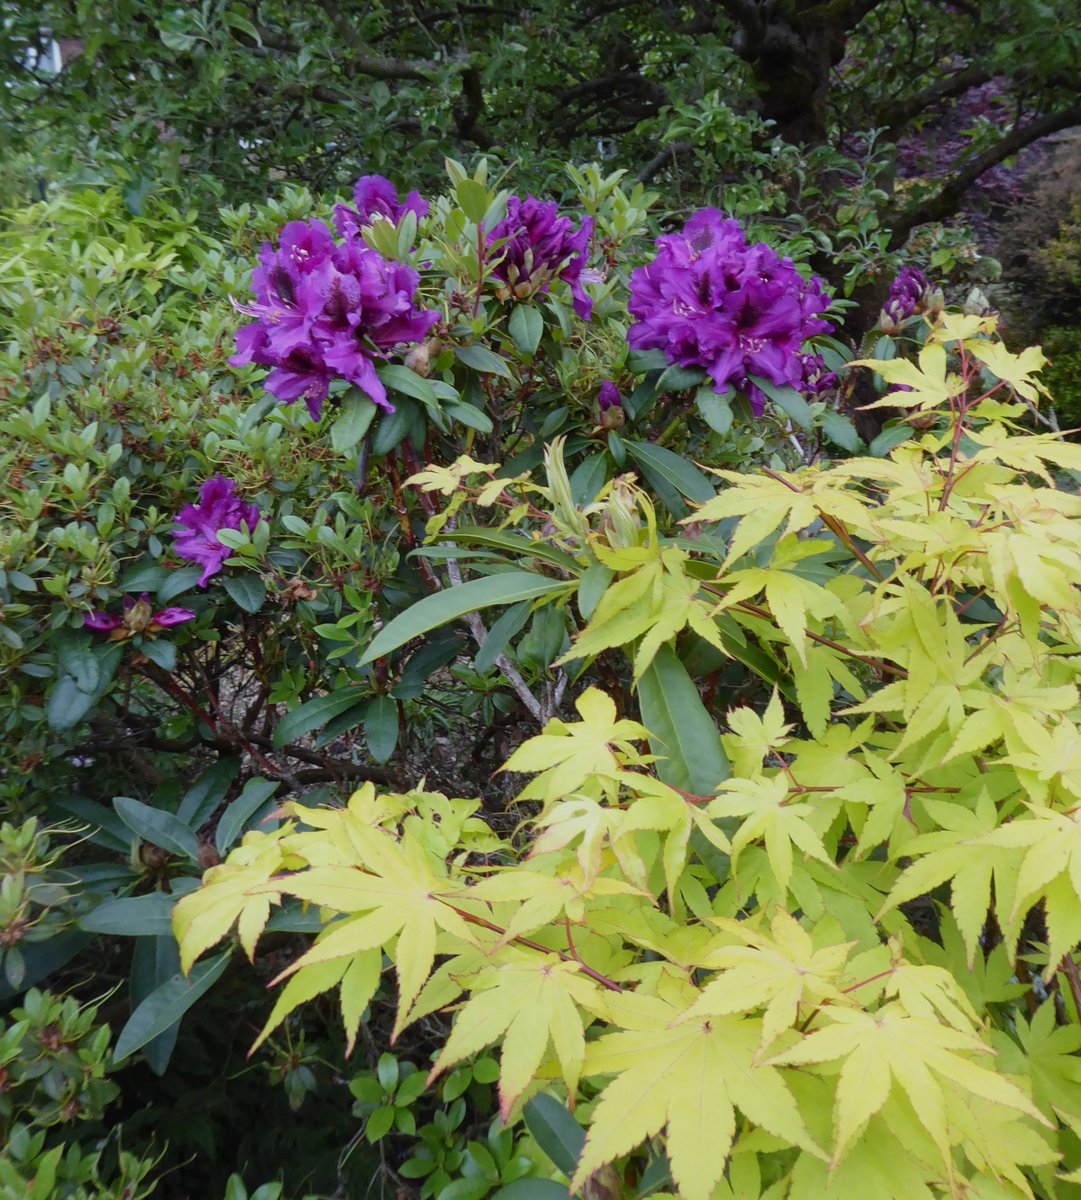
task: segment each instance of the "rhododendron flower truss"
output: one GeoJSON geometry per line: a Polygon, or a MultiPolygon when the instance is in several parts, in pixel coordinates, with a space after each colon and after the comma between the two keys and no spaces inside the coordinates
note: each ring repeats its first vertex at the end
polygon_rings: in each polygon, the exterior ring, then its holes
{"type": "Polygon", "coordinates": [[[831,301],[817,276],[805,281],[789,258],[782,258],[765,243],[748,244],[741,224],[712,208],[695,213],[680,233],[657,238],[658,253],[652,262],[631,272],[629,311],[636,321],[627,335],[633,349],[662,349],[670,364],[705,370],[719,394],[731,386],[747,395],[757,416],[763,410],[765,398],[750,377],[756,376],[781,386],[802,387],[805,373],[800,347],[810,337],[833,329],[822,316],[831,301]]]}
{"type": "Polygon", "coordinates": [[[290,222],[282,229],[277,249],[265,242],[251,283],[256,302],[235,307],[257,319],[237,332],[237,351],[229,361],[235,366],[253,362],[274,367],[264,382],[267,389],[286,404],[303,398],[313,419],[318,420],[331,381],[337,378],[348,380],[389,413],[395,411],[375,370],[375,361],[389,357],[396,347],[422,340],[438,318],[437,312],[418,310],[414,303],[419,274],[404,264],[389,261],[354,237],[339,245],[322,221],[290,222]]]}
{"type": "Polygon", "coordinates": [[[901,269],[891,284],[883,312],[891,321],[899,324],[921,309],[923,298],[928,289],[928,281],[922,272],[917,268],[906,266],[901,269]]]}
{"type": "Polygon", "coordinates": [[[552,280],[562,280],[570,286],[575,313],[583,320],[590,320],[593,302],[584,290],[582,275],[588,259],[588,248],[593,229],[593,218],[586,218],[576,231],[568,217],[560,216],[556,202],[543,202],[530,195],[523,199],[512,194],[508,199],[506,217],[495,225],[487,236],[487,245],[504,241],[491,252],[496,259],[490,273],[498,282],[497,293],[501,299],[527,299],[539,293],[546,293],[552,280]]]}
{"type": "Polygon", "coordinates": [[[357,180],[353,191],[355,210],[339,202],[333,210],[333,220],[338,233],[343,238],[357,236],[362,227],[370,224],[375,220],[384,219],[397,226],[406,212],[413,212],[419,220],[428,215],[430,205],[415,190],[409,192],[403,201],[399,202],[397,190],[391,181],[380,175],[366,175],[357,180]]]}
{"type": "Polygon", "coordinates": [[[154,612],[150,606],[148,593],[143,593],[137,602],[130,596],[124,596],[122,616],[99,610],[86,613],[83,619],[84,627],[99,633],[108,633],[110,642],[124,640],[136,634],[155,634],[166,628],[192,620],[196,616],[193,611],[180,607],[168,607],[154,612]]]}
{"type": "Polygon", "coordinates": [[[185,505],[176,518],[181,528],[174,533],[175,540],[174,551],[178,556],[204,567],[198,584],[205,588],[211,576],[219,572],[225,559],[232,554],[232,550],[217,539],[217,532],[224,529],[239,529],[242,523],[252,530],[258,523],[261,513],[256,505],[244,502],[234,494],[235,485],[234,481],[217,474],[201,484],[198,503],[185,505]]]}

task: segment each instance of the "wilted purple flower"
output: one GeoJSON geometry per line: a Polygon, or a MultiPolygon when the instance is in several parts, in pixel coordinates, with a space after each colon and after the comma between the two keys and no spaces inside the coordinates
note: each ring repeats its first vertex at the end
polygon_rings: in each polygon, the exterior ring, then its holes
{"type": "Polygon", "coordinates": [[[512,194],[507,201],[507,215],[487,234],[487,245],[503,239],[508,239],[492,252],[499,257],[490,274],[504,285],[496,289],[500,299],[527,299],[539,293],[546,293],[552,280],[559,279],[570,285],[575,313],[583,320],[590,319],[593,302],[583,289],[582,273],[587,261],[589,243],[593,228],[592,218],[585,218],[577,231],[568,217],[559,216],[556,202],[544,202],[528,195],[524,200],[512,194]]]}
{"type": "Polygon", "coordinates": [[[748,377],[757,375],[777,384],[799,388],[802,380],[801,344],[810,337],[833,327],[820,316],[831,302],[817,276],[804,280],[788,257],[782,258],[764,242],[748,245],[741,224],[712,208],[695,213],[680,233],[657,238],[658,253],[652,262],[631,272],[629,309],[637,323],[630,328],[627,341],[634,349],[662,348],[670,364],[705,369],[719,394],[731,385],[748,396],[756,416],[761,413],[766,398],[748,377]]]}
{"type": "Polygon", "coordinates": [[[220,571],[223,562],[233,551],[219,541],[216,535],[221,529],[239,529],[242,523],[253,530],[260,518],[258,506],[244,502],[234,494],[235,481],[217,474],[201,484],[198,503],[185,505],[175,519],[183,527],[174,533],[175,540],[174,551],[178,556],[202,566],[203,572],[198,582],[201,587],[205,587],[210,577],[220,571]]]}
{"type": "Polygon", "coordinates": [[[419,220],[429,213],[429,203],[414,190],[408,193],[404,201],[399,202],[396,188],[388,179],[378,174],[359,177],[353,191],[355,210],[339,203],[333,209],[333,220],[339,235],[344,238],[356,236],[361,228],[376,219],[384,218],[396,226],[406,212],[414,212],[419,220]]]}
{"type": "Polygon", "coordinates": [[[83,626],[99,633],[108,633],[110,641],[124,640],[138,633],[155,634],[165,628],[194,619],[194,611],[179,607],[169,607],[153,612],[150,605],[148,593],[143,593],[137,602],[130,596],[125,596],[123,601],[124,615],[120,616],[97,610],[84,614],[83,626]]]}
{"type": "Polygon", "coordinates": [[[265,242],[252,281],[255,303],[235,307],[258,319],[237,331],[237,351],[229,361],[235,366],[253,362],[275,367],[265,381],[266,388],[285,403],[303,398],[313,419],[318,419],[330,381],[339,377],[352,382],[389,413],[394,410],[375,371],[374,360],[386,358],[397,345],[421,340],[438,318],[438,312],[417,311],[413,302],[420,275],[403,264],[389,261],[355,238],[339,246],[322,221],[292,222],[282,229],[278,249],[265,242]]]}

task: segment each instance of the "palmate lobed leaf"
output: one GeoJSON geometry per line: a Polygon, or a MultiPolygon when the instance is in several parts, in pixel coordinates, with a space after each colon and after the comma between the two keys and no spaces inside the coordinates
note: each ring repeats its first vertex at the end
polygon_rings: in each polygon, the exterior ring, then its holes
{"type": "Polygon", "coordinates": [[[761,1037],[761,1021],[740,1016],[704,1017],[677,1023],[683,1011],[659,999],[625,993],[610,1001],[613,1023],[622,1028],[588,1044],[582,1070],[584,1075],[616,1075],[600,1094],[571,1189],[579,1188],[590,1174],[665,1129],[673,1177],[684,1200],[707,1200],[722,1176],[735,1133],[737,1109],[758,1126],[813,1154],[822,1153],[809,1134],[781,1071],[753,1063],[761,1037]]]}
{"type": "Polygon", "coordinates": [[[450,1066],[502,1038],[500,1082],[500,1113],[505,1121],[538,1070],[550,1043],[570,1095],[576,1092],[585,1052],[584,1026],[580,1009],[595,1014],[604,1013],[600,988],[585,975],[578,963],[530,951],[506,949],[499,951],[499,960],[470,980],[471,998],[456,1014],[454,1026],[429,1075],[429,1082],[450,1066]]]}

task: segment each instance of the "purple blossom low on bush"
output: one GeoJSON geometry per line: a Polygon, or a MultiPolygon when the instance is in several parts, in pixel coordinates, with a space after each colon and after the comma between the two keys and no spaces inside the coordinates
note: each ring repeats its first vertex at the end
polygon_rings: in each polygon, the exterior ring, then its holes
{"type": "Polygon", "coordinates": [[[356,236],[362,227],[377,219],[384,219],[395,225],[399,223],[406,212],[413,212],[419,220],[428,215],[430,205],[415,190],[409,192],[403,201],[399,202],[397,190],[391,181],[380,175],[361,176],[354,185],[354,208],[338,203],[333,210],[333,220],[338,233],[343,238],[356,236]]]}
{"type": "Polygon", "coordinates": [[[84,614],[84,627],[96,632],[109,634],[109,641],[123,640],[139,633],[155,634],[163,629],[192,620],[196,616],[193,611],[180,607],[168,607],[154,612],[150,606],[148,593],[142,593],[138,601],[129,596],[123,598],[123,615],[112,614],[102,610],[97,610],[84,614]]]}
{"type": "Polygon", "coordinates": [[[338,377],[350,381],[387,412],[395,411],[375,370],[375,361],[387,358],[397,347],[422,340],[438,318],[438,312],[419,310],[414,303],[419,273],[401,263],[389,261],[355,237],[338,244],[324,222],[291,222],[282,229],[277,248],[265,242],[251,283],[256,302],[235,307],[257,319],[237,332],[237,351],[229,360],[234,366],[253,362],[274,367],[265,381],[265,388],[286,404],[303,398],[314,421],[319,418],[330,382],[338,377]]]}
{"type": "Polygon", "coordinates": [[[174,533],[175,540],[174,551],[177,556],[202,566],[203,572],[198,582],[201,587],[206,587],[210,577],[219,572],[225,559],[232,554],[232,550],[217,539],[217,532],[224,529],[239,529],[243,523],[253,530],[261,517],[257,505],[244,502],[235,492],[235,481],[217,474],[201,484],[198,503],[185,505],[175,519],[182,527],[174,533]]]}
{"type": "Polygon", "coordinates": [[[906,266],[901,268],[891,284],[886,302],[883,308],[883,314],[893,324],[898,325],[921,309],[922,300],[928,289],[928,282],[922,271],[914,267],[906,266]]]}
{"type": "Polygon", "coordinates": [[[487,246],[504,239],[504,244],[491,251],[498,259],[491,270],[492,276],[503,285],[498,290],[502,299],[525,299],[547,291],[552,280],[560,279],[570,285],[575,313],[585,321],[591,317],[593,301],[584,291],[582,276],[588,257],[588,249],[594,222],[587,217],[576,231],[569,218],[559,215],[557,203],[541,201],[530,195],[523,199],[512,194],[508,199],[507,214],[487,235],[487,246]]]}
{"type": "Polygon", "coordinates": [[[695,213],[680,233],[657,238],[658,253],[652,262],[631,272],[629,311],[636,321],[627,335],[633,349],[662,349],[670,363],[706,371],[719,394],[732,386],[747,395],[757,416],[761,413],[766,399],[748,376],[759,376],[776,384],[801,388],[804,376],[800,347],[808,338],[833,328],[821,315],[831,302],[817,276],[805,281],[789,258],[781,258],[765,243],[748,244],[741,224],[712,208],[695,213]]]}

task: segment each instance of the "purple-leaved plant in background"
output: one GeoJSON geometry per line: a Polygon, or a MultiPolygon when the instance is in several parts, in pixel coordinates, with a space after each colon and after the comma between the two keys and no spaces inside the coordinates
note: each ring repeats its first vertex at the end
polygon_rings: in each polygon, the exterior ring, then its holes
{"type": "Polygon", "coordinates": [[[224,529],[239,529],[242,523],[253,530],[261,517],[256,504],[246,503],[236,494],[234,481],[217,474],[202,483],[198,503],[183,506],[176,519],[181,528],[174,532],[174,554],[202,566],[203,571],[198,583],[204,588],[212,576],[220,571],[224,560],[234,552],[217,539],[217,532],[224,529]]]}
{"type": "Polygon", "coordinates": [[[263,386],[285,404],[303,398],[313,420],[318,420],[330,383],[337,377],[351,382],[387,412],[395,411],[375,370],[375,361],[385,359],[398,347],[420,341],[439,318],[438,312],[419,310],[414,302],[419,273],[402,263],[389,261],[354,236],[339,245],[323,221],[291,222],[282,229],[277,247],[264,242],[251,284],[256,302],[235,307],[257,319],[237,332],[237,351],[229,360],[235,366],[252,362],[273,367],[263,386]]]}
{"type": "Polygon", "coordinates": [[[397,226],[405,212],[414,212],[418,220],[428,215],[429,203],[414,190],[408,193],[404,200],[399,202],[397,190],[391,181],[380,175],[361,176],[355,183],[353,193],[355,209],[341,203],[334,205],[333,220],[338,233],[343,238],[356,236],[361,228],[381,218],[397,226]]]}
{"type": "Polygon", "coordinates": [[[557,203],[541,201],[529,194],[523,199],[511,194],[507,203],[507,215],[487,233],[486,245],[505,239],[504,243],[491,252],[497,257],[490,274],[502,285],[496,289],[501,299],[525,299],[547,291],[551,282],[557,279],[568,283],[572,294],[574,311],[582,320],[590,320],[593,302],[584,290],[582,276],[588,257],[588,248],[593,229],[593,218],[586,217],[576,231],[569,218],[559,215],[557,203]]]}
{"type": "Polygon", "coordinates": [[[162,630],[194,619],[196,613],[183,607],[168,607],[154,612],[150,606],[148,593],[142,593],[138,601],[127,595],[123,601],[123,615],[111,614],[102,610],[95,610],[84,614],[83,626],[97,633],[108,633],[110,641],[124,640],[138,633],[156,634],[162,630]]]}
{"type": "Polygon", "coordinates": [[[814,276],[805,281],[789,258],[782,258],[765,243],[748,244],[741,224],[712,208],[695,213],[680,233],[657,238],[658,253],[650,263],[631,273],[629,310],[636,322],[628,332],[628,342],[633,349],[662,349],[669,363],[706,371],[719,394],[732,387],[747,395],[756,416],[762,413],[766,398],[749,377],[758,376],[778,385],[801,388],[805,376],[800,347],[810,337],[833,328],[821,315],[831,303],[820,279],[814,276]]]}

